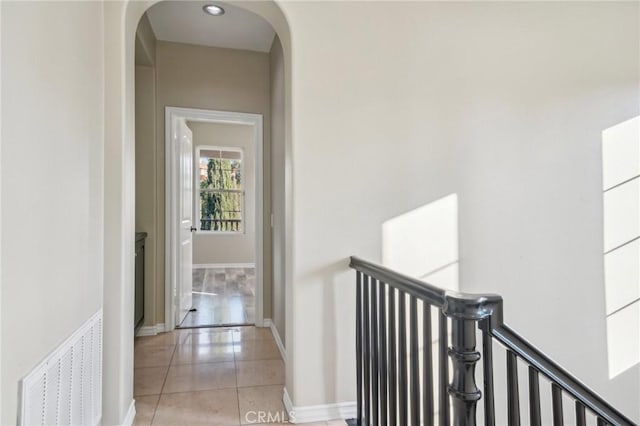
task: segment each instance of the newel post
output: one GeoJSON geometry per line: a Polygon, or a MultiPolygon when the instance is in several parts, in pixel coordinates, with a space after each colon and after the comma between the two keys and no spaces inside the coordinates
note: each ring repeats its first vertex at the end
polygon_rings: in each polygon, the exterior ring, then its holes
{"type": "Polygon", "coordinates": [[[451,398],[452,416],[452,425],[457,426],[476,426],[476,406],[481,397],[481,392],[475,381],[475,367],[480,358],[480,354],[476,349],[476,321],[472,320],[452,318],[451,344],[448,353],[452,363],[452,373],[451,381],[448,387],[448,393],[451,398]]]}
{"type": "Polygon", "coordinates": [[[475,383],[475,370],[477,362],[481,359],[481,355],[476,349],[476,337],[479,321],[490,318],[494,322],[501,322],[502,316],[502,300],[499,296],[493,295],[478,296],[455,294],[446,294],[443,313],[451,319],[451,345],[447,351],[452,364],[452,376],[447,388],[451,409],[451,425],[456,426],[473,426],[477,425],[476,408],[478,401],[482,398],[482,393],[475,383]]]}

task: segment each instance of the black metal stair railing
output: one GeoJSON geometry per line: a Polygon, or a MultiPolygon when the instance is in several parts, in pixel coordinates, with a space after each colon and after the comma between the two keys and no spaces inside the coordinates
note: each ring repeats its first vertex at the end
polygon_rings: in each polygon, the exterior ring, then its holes
{"type": "Polygon", "coordinates": [[[524,363],[528,370],[528,425],[543,426],[540,391],[541,377],[551,384],[551,408],[553,426],[562,426],[566,415],[563,399],[570,398],[573,402],[573,417],[577,426],[585,426],[588,418],[598,425],[638,426],[502,322],[502,297],[495,295],[469,295],[447,291],[352,256],[350,265],[356,273],[357,425],[461,426],[496,425],[496,407],[494,380],[493,342],[498,342],[506,351],[506,419],[508,426],[519,426],[521,421],[518,369],[518,363],[524,363]],[[476,385],[476,365],[480,360],[482,369],[483,391],[476,385]],[[483,418],[478,423],[477,404],[482,400],[483,418]],[[481,335],[481,354],[477,348],[477,335],[481,335]],[[438,337],[434,349],[433,330],[438,337]]]}

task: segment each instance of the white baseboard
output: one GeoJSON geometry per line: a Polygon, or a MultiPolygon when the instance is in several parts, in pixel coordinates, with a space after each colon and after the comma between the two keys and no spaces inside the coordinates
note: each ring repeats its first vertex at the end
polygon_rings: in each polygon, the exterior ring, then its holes
{"type": "Polygon", "coordinates": [[[214,269],[235,268],[255,268],[255,263],[216,263],[214,264],[193,264],[192,267],[194,269],[214,269]]]}
{"type": "Polygon", "coordinates": [[[277,345],[283,360],[286,365],[287,359],[286,349],[280,335],[275,325],[275,324],[272,323],[270,327],[275,341],[277,345]]]}
{"type": "Polygon", "coordinates": [[[261,321],[263,322],[256,321],[258,320],[254,321],[255,326],[258,327],[270,328],[272,323],[271,319],[267,318],[266,318],[261,321]]]}
{"type": "Polygon", "coordinates": [[[295,424],[302,423],[317,422],[341,419],[351,419],[356,417],[357,411],[356,402],[349,402],[310,406],[294,406],[289,396],[286,387],[284,390],[283,400],[286,410],[290,416],[290,422],[295,424]]]}
{"type": "Polygon", "coordinates": [[[282,358],[286,365],[287,358],[286,357],[286,350],[278,331],[275,325],[271,319],[265,319],[264,322],[266,327],[267,322],[271,330],[272,334],[280,352],[282,358]]]}
{"type": "Polygon", "coordinates": [[[132,400],[128,411],[123,421],[122,422],[122,426],[132,426],[133,424],[136,412],[135,405],[135,400],[132,400]]]}
{"type": "Polygon", "coordinates": [[[140,328],[136,334],[136,336],[153,336],[166,331],[165,328],[165,324],[163,323],[159,323],[154,325],[148,326],[144,326],[140,327],[140,328]]]}

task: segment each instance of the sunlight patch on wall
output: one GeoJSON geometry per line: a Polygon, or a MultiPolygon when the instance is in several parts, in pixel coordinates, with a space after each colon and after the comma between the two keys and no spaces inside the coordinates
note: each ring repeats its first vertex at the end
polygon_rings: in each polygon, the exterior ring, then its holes
{"type": "Polygon", "coordinates": [[[458,203],[457,194],[451,194],[447,196],[388,220],[382,224],[382,261],[385,266],[402,273],[447,289],[459,290],[458,275],[458,203]]]}
{"type": "Polygon", "coordinates": [[[603,159],[604,223],[604,258],[607,336],[610,378],[617,376],[640,362],[640,116],[615,125],[602,132],[603,159]]]}
{"type": "MultiPolygon", "coordinates": [[[[459,291],[458,272],[458,203],[457,194],[451,194],[386,221],[382,225],[382,264],[393,270],[448,290],[459,291]]],[[[418,313],[418,339],[420,371],[425,370],[423,353],[425,349],[430,351],[434,359],[432,375],[437,378],[440,362],[438,349],[440,338],[438,325],[439,319],[439,309],[431,308],[431,342],[424,342],[423,337],[423,315],[422,302],[419,302],[418,313]]],[[[396,333],[409,328],[407,315],[407,324],[396,323],[396,333]]],[[[432,388],[435,400],[439,399],[439,387],[432,388]]],[[[435,424],[439,423],[438,407],[434,407],[435,424]]],[[[420,386],[423,386],[424,374],[419,374],[420,386]]],[[[407,363],[410,363],[410,352],[407,352],[407,363]]],[[[451,327],[447,339],[451,338],[451,327]]],[[[445,361],[451,367],[448,357],[445,361]]]]}

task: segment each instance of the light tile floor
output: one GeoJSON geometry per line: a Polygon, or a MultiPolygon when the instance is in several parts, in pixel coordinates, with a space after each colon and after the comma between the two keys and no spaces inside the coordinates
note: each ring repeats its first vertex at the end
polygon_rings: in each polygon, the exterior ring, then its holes
{"type": "MultiPolygon", "coordinates": [[[[208,425],[287,424],[286,411],[282,401],[284,382],[284,364],[269,328],[244,327],[184,329],[148,337],[138,337],[135,342],[134,371],[134,396],[136,403],[135,425],[173,425],[177,426],[208,425]],[[270,414],[272,419],[279,419],[280,423],[258,423],[258,413],[270,414]]],[[[344,426],[344,422],[324,422],[315,424],[340,424],[344,426]]]]}
{"type": "Polygon", "coordinates": [[[197,310],[187,314],[180,327],[195,327],[217,325],[253,324],[255,320],[255,268],[208,268],[206,269],[194,269],[192,282],[193,294],[193,307],[197,310]]]}

